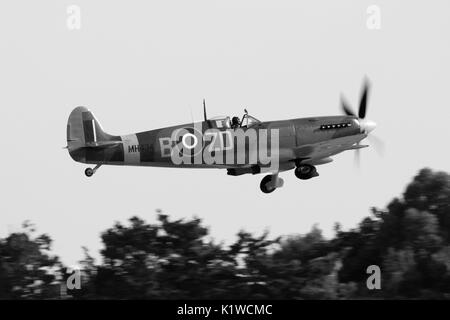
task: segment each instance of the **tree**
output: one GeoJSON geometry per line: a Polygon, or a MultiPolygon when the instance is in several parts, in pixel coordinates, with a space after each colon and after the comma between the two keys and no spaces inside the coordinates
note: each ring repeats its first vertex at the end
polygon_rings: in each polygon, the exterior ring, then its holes
{"type": "Polygon", "coordinates": [[[450,241],[450,174],[443,172],[434,172],[430,169],[426,168],[421,170],[414,178],[412,182],[408,185],[403,195],[405,206],[410,208],[414,208],[421,211],[425,211],[435,216],[439,221],[440,232],[447,241],[450,241]]]}
{"type": "MultiPolygon", "coordinates": [[[[117,223],[101,234],[103,243],[102,260],[97,265],[86,249],[82,265],[82,289],[69,292],[70,297],[77,299],[275,299],[421,298],[450,299],[450,180],[448,174],[423,168],[407,187],[402,196],[393,199],[385,209],[372,208],[371,215],[363,219],[356,228],[345,231],[337,224],[334,238],[326,239],[316,225],[307,234],[270,238],[268,230],[258,237],[243,230],[238,233],[236,241],[229,246],[211,240],[208,230],[198,218],[174,220],[159,212],[157,222],[152,225],[137,217],[132,217],[126,225],[117,223]],[[382,290],[369,290],[366,285],[367,267],[375,264],[381,268],[382,290]]],[[[33,226],[26,222],[23,232],[14,233],[0,240],[0,298],[21,299],[60,298],[59,287],[66,282],[65,268],[58,259],[50,254],[51,240],[47,235],[36,236],[33,226]]]]}
{"type": "MultiPolygon", "coordinates": [[[[387,288],[383,295],[385,297],[427,297],[440,298],[445,297],[448,292],[449,274],[447,255],[442,251],[442,247],[449,244],[450,218],[450,176],[442,172],[434,172],[429,169],[422,169],[406,188],[402,198],[394,198],[389,204],[385,210],[372,209],[372,217],[364,219],[358,229],[338,233],[335,243],[338,248],[348,248],[343,260],[343,267],[340,272],[340,280],[344,282],[354,281],[360,283],[365,275],[363,271],[368,265],[375,264],[384,267],[383,278],[387,288]]],[[[359,294],[371,295],[364,287],[360,286],[359,294]]]]}
{"type": "Polygon", "coordinates": [[[26,221],[23,225],[23,231],[11,234],[4,239],[0,239],[0,299],[41,299],[57,297],[59,293],[59,287],[58,280],[61,275],[61,265],[58,258],[49,254],[52,241],[50,236],[43,234],[36,237],[34,227],[26,221]]]}
{"type": "Polygon", "coordinates": [[[160,214],[158,218],[158,224],[151,225],[136,217],[130,218],[130,226],[124,226],[119,223],[102,234],[102,239],[105,247],[101,252],[105,262],[98,267],[95,276],[90,280],[95,291],[91,294],[104,298],[172,299],[209,298],[232,297],[232,288],[238,277],[236,271],[237,262],[221,246],[205,239],[208,234],[207,229],[201,225],[200,219],[170,221],[168,216],[160,214]]]}

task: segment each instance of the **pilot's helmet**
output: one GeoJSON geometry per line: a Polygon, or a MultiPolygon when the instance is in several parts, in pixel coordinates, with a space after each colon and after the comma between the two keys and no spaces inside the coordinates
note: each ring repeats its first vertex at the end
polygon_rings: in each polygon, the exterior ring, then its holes
{"type": "Polygon", "coordinates": [[[236,116],[232,118],[232,123],[235,124],[239,124],[240,122],[239,117],[236,116]]]}

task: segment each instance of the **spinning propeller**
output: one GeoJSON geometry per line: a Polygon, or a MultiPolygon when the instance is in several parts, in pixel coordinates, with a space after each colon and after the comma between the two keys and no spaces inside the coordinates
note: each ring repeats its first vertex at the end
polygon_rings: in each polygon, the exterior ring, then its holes
{"type": "MultiPolygon", "coordinates": [[[[358,120],[362,133],[366,133],[368,138],[373,144],[377,152],[382,155],[384,151],[384,143],[380,139],[373,135],[369,133],[376,128],[376,123],[370,120],[366,119],[368,94],[369,93],[370,85],[369,81],[366,78],[363,88],[360,99],[358,114],[355,113],[344,98],[345,97],[341,96],[341,106],[344,113],[349,116],[355,116],[359,118],[358,120]]],[[[356,149],[355,158],[356,163],[359,165],[360,161],[360,149],[356,149]]]]}

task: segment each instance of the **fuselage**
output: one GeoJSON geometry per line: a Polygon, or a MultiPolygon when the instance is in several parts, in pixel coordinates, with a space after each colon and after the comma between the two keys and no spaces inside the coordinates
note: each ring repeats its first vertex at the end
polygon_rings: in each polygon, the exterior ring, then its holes
{"type": "MultiPolygon", "coordinates": [[[[181,142],[189,147],[196,143],[196,151],[192,150],[191,155],[198,154],[198,147],[202,153],[212,149],[214,139],[214,149],[216,153],[225,149],[229,152],[240,153],[244,150],[249,162],[252,154],[258,153],[260,139],[266,139],[272,131],[277,130],[280,163],[292,160],[292,150],[320,142],[346,137],[356,136],[355,143],[360,141],[361,130],[357,116],[326,116],[324,117],[313,117],[274,121],[259,122],[237,128],[231,128],[228,119],[211,120],[163,128],[120,136],[108,135],[107,140],[122,142],[106,147],[93,147],[73,148],[69,147],[70,156],[76,161],[91,164],[124,165],[138,166],[212,168],[230,167],[229,163],[224,164],[210,163],[202,159],[194,161],[175,164],[171,155],[173,147],[181,142]],[[245,143],[244,149],[238,150],[235,140],[226,138],[231,137],[239,130],[256,139],[256,143],[245,143]],[[174,138],[174,132],[183,132],[189,136],[187,140],[183,135],[174,138]]],[[[241,162],[235,166],[243,165],[241,162]]]]}

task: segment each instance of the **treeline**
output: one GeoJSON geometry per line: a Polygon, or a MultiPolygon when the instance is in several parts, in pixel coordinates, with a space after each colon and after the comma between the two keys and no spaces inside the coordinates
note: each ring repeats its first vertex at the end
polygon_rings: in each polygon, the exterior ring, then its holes
{"type": "Polygon", "coordinates": [[[237,239],[230,247],[210,240],[208,230],[199,219],[183,220],[172,220],[166,215],[159,213],[157,224],[149,224],[137,217],[130,218],[128,226],[118,223],[101,234],[104,247],[101,253],[102,261],[97,265],[87,251],[81,265],[81,288],[69,290],[66,285],[69,274],[59,258],[51,254],[51,238],[46,235],[37,236],[31,224],[25,224],[23,232],[14,233],[0,240],[0,299],[234,299],[407,299],[411,298],[438,299],[450,299],[450,174],[423,169],[414,178],[400,198],[394,198],[384,210],[372,208],[372,214],[361,221],[357,228],[344,232],[337,223],[334,239],[325,239],[317,226],[305,235],[295,235],[273,239],[266,233],[258,236],[242,231],[237,234],[237,239]],[[366,283],[368,276],[367,267],[371,265],[378,265],[381,271],[381,290],[369,290],[366,283]]]}

